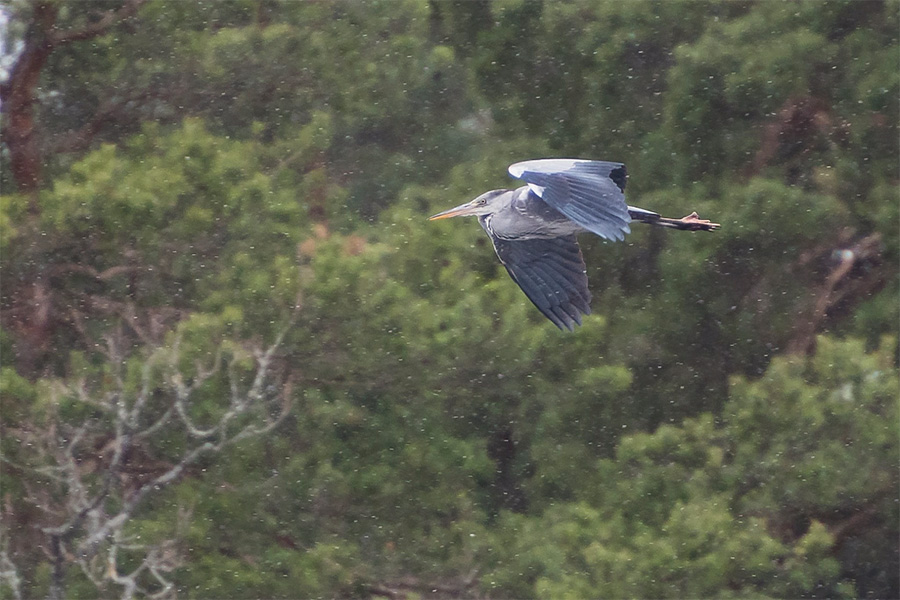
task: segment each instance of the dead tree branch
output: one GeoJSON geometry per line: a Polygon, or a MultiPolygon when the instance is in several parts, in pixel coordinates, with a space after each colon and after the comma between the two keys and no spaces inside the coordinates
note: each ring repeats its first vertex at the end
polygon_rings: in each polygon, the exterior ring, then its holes
{"type": "Polygon", "coordinates": [[[9,557],[6,548],[0,551],[0,583],[5,583],[11,591],[12,597],[16,600],[22,600],[21,580],[17,569],[15,565],[9,557]]]}
{"type": "MultiPolygon", "coordinates": [[[[128,537],[127,526],[146,498],[172,485],[203,457],[212,456],[248,437],[264,435],[279,425],[291,411],[292,384],[276,366],[275,355],[294,319],[290,320],[269,346],[256,348],[222,343],[209,362],[186,367],[184,356],[191,351],[179,334],[169,346],[158,347],[142,357],[129,356],[114,337],[107,337],[105,350],[110,368],[102,378],[85,377],[56,385],[51,404],[57,409],[48,428],[20,433],[39,462],[24,466],[1,456],[4,463],[34,473],[41,489],[29,488],[29,501],[40,508],[49,522],[39,527],[47,539],[47,551],[51,564],[50,598],[66,598],[65,580],[68,567],[76,564],[104,596],[117,589],[121,598],[173,596],[174,587],[167,575],[180,563],[172,539],[153,544],[139,544],[128,537]],[[160,435],[170,437],[180,431],[186,445],[177,457],[153,458],[153,444],[160,435]],[[66,419],[57,408],[67,404],[88,408],[95,415],[74,423],[66,419]],[[224,383],[228,391],[217,407],[209,405],[207,390],[224,383]],[[155,472],[135,474],[135,456],[150,457],[155,472]],[[127,369],[137,358],[143,362],[138,375],[127,369]],[[199,419],[197,412],[217,417],[199,419]]],[[[0,580],[17,589],[16,572],[7,556],[0,552],[0,580]]]]}
{"type": "Polygon", "coordinates": [[[67,30],[54,29],[50,32],[49,39],[50,44],[54,46],[91,39],[104,33],[114,25],[133,16],[137,11],[148,0],[126,0],[120,8],[104,12],[98,20],[83,27],[67,30]]]}
{"type": "MultiPolygon", "coordinates": [[[[799,354],[810,353],[814,350],[816,334],[830,312],[841,304],[851,299],[857,303],[865,299],[885,285],[889,276],[888,271],[883,267],[881,254],[882,250],[881,236],[877,233],[868,236],[841,250],[824,250],[837,257],[837,263],[816,291],[809,317],[799,321],[787,347],[789,353],[799,354]],[[863,269],[858,275],[853,274],[862,263],[872,268],[863,269]]],[[[812,257],[800,257],[804,261],[809,262],[812,257]]]]}
{"type": "Polygon", "coordinates": [[[478,570],[474,569],[467,574],[456,579],[441,581],[432,581],[424,580],[414,577],[406,577],[393,581],[374,584],[368,586],[368,590],[372,595],[383,596],[395,600],[407,600],[411,598],[458,598],[462,597],[473,598],[478,596],[473,594],[473,589],[477,583],[478,570]]]}

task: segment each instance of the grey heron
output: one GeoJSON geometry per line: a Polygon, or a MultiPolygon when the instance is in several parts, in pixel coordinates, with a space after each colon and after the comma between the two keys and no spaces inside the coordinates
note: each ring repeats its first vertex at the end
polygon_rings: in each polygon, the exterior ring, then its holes
{"type": "Polygon", "coordinates": [[[581,325],[582,315],[590,314],[591,297],[584,260],[576,239],[577,233],[590,232],[608,240],[621,241],[630,230],[629,223],[635,221],[651,225],[691,231],[713,231],[720,225],[699,218],[696,212],[680,219],[665,218],[654,212],[627,205],[625,199],[626,170],[624,164],[616,162],[558,158],[532,160],[516,163],[507,168],[511,176],[527,184],[514,190],[499,189],[486,192],[471,201],[432,216],[430,220],[461,216],[477,216],[482,227],[491,239],[497,255],[509,274],[535,306],[560,329],[574,330],[576,324],[581,325]]]}

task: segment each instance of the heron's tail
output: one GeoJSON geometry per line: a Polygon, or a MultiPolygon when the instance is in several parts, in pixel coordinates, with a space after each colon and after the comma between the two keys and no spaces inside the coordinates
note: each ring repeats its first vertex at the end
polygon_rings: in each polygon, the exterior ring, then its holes
{"type": "Polygon", "coordinates": [[[657,213],[636,207],[629,206],[628,211],[632,220],[652,225],[691,231],[714,231],[721,226],[708,220],[702,220],[696,212],[693,212],[689,215],[680,219],[675,219],[663,217],[657,213]]]}

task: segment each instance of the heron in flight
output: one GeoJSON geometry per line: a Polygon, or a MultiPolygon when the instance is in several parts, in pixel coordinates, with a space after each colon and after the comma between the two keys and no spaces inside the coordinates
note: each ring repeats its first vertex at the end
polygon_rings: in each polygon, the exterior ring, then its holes
{"type": "Polygon", "coordinates": [[[696,212],[680,219],[665,218],[654,212],[627,205],[625,199],[626,169],[623,163],[575,159],[541,159],[515,163],[508,168],[509,175],[528,184],[515,190],[503,189],[489,191],[466,203],[432,216],[430,220],[461,216],[477,216],[481,225],[492,241],[496,253],[512,278],[541,312],[560,329],[574,330],[576,324],[581,325],[581,317],[590,313],[591,298],[584,260],[575,235],[587,231],[609,240],[621,241],[630,230],[629,223],[635,221],[651,225],[691,231],[713,231],[720,225],[699,218],[696,212]]]}

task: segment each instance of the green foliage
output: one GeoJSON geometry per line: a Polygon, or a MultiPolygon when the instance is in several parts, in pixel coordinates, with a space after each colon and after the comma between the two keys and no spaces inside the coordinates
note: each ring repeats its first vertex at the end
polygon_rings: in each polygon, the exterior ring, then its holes
{"type": "MultiPolygon", "coordinates": [[[[439,2],[154,2],[105,35],[54,49],[43,72],[37,114],[46,140],[86,124],[100,107],[114,106],[88,151],[47,156],[47,181],[36,199],[7,193],[0,200],[0,254],[3,264],[0,394],[6,551],[19,570],[24,598],[46,594],[53,578],[41,527],[57,524],[38,505],[63,506],[73,491],[59,484],[53,453],[34,453],[32,442],[86,425],[97,447],[76,457],[90,490],[100,489],[116,419],[85,400],[85,392],[133,406],[150,389],[143,428],[164,415],[175,382],[201,382],[184,413],[203,428],[228,414],[231,385],[250,388],[261,348],[285,331],[260,397],[292,400],[293,413],[265,437],[246,439],[193,463],[174,484],[149,494],[125,528],[131,540],[172,550],[173,568],[164,574],[182,597],[374,597],[386,593],[508,597],[889,597],[897,595],[898,266],[898,3],[814,2],[439,2]],[[694,210],[724,225],[712,235],[635,228],[623,245],[582,236],[595,310],[573,336],[550,327],[509,278],[475,221],[427,222],[425,216],[509,183],[505,166],[516,160],[557,154],[628,162],[628,202],[676,217],[694,210]]],[[[126,501],[129,483],[179,459],[194,440],[184,428],[167,425],[144,437],[108,508],[126,501]]],[[[66,581],[69,596],[118,595],[119,584],[95,585],[69,560],[66,581]]],[[[64,2],[57,20],[60,30],[95,22],[95,8],[64,2]]],[[[35,8],[21,1],[11,9],[20,37],[35,8]]],[[[120,557],[122,568],[138,568],[144,551],[134,546],[120,557]]],[[[10,174],[3,150],[4,193],[10,174]]]]}
{"type": "MultiPolygon", "coordinates": [[[[889,340],[877,353],[865,354],[861,343],[820,338],[818,354],[809,361],[778,357],[759,381],[735,378],[718,427],[709,413],[678,426],[662,426],[655,433],[630,435],[620,441],[614,458],[600,460],[587,480],[581,500],[552,507],[538,515],[506,515],[500,524],[501,540],[494,549],[495,569],[484,579],[500,596],[584,597],[856,597],[859,582],[868,590],[872,581],[852,581],[834,555],[846,542],[855,515],[866,514],[892,530],[887,537],[897,536],[898,509],[891,499],[898,484],[896,427],[900,389],[889,340]]],[[[886,560],[857,565],[853,572],[868,580],[887,577],[896,554],[880,535],[866,543],[882,547],[886,560]]]]}
{"type": "Polygon", "coordinates": [[[475,61],[482,92],[490,101],[500,123],[508,127],[525,126],[533,135],[546,137],[555,152],[589,155],[629,156],[629,164],[634,163],[635,143],[659,126],[665,87],[664,71],[669,65],[674,46],[695,39],[707,21],[745,10],[737,3],[668,2],[659,4],[576,1],[563,3],[516,1],[495,3],[497,26],[481,35],[483,42],[475,61]]]}
{"type": "MultiPolygon", "coordinates": [[[[8,239],[11,247],[5,258],[14,266],[11,275],[25,276],[21,270],[36,262],[44,266],[61,295],[60,302],[85,303],[100,293],[120,303],[136,300],[140,307],[168,306],[170,310],[202,310],[215,313],[236,333],[271,330],[273,322],[282,322],[295,301],[298,285],[294,258],[296,245],[309,228],[309,205],[297,200],[295,186],[262,171],[262,146],[254,141],[238,142],[211,135],[201,122],[193,120],[165,135],[152,124],[120,150],[109,144],[85,156],[41,195],[42,211],[38,222],[30,226],[41,230],[42,241],[29,245],[21,242],[33,233],[31,228],[17,228],[8,239]],[[95,281],[85,286],[85,272],[95,274],[95,281]],[[249,305],[260,310],[247,311],[249,305]]],[[[6,214],[12,218],[20,209],[10,202],[6,214]]],[[[335,193],[326,186],[317,186],[327,199],[335,193]]],[[[311,185],[303,179],[297,185],[311,185]]]]}
{"type": "MultiPolygon", "coordinates": [[[[321,204],[333,219],[348,220],[347,208],[370,219],[391,202],[402,187],[411,181],[426,181],[465,153],[473,137],[465,131],[447,126],[466,116],[472,105],[466,73],[451,47],[429,42],[429,4],[424,0],[393,2],[261,2],[238,0],[212,5],[187,5],[180,0],[155,0],[138,12],[131,35],[103,36],[91,44],[74,45],[50,56],[46,71],[59,100],[39,112],[50,130],[62,132],[81,126],[89,114],[108,105],[127,104],[129,109],[100,131],[105,140],[122,141],[148,122],[178,123],[187,115],[201,116],[214,133],[233,138],[254,137],[274,146],[289,163],[300,157],[307,159],[293,166],[302,173],[311,161],[321,163],[332,178],[352,174],[347,202],[321,204]],[[318,131],[311,146],[297,145],[297,138],[308,138],[311,126],[318,131]],[[54,110],[75,105],[77,111],[54,110]]],[[[88,7],[71,7],[60,14],[60,28],[81,26],[90,17],[88,7]]]]}

